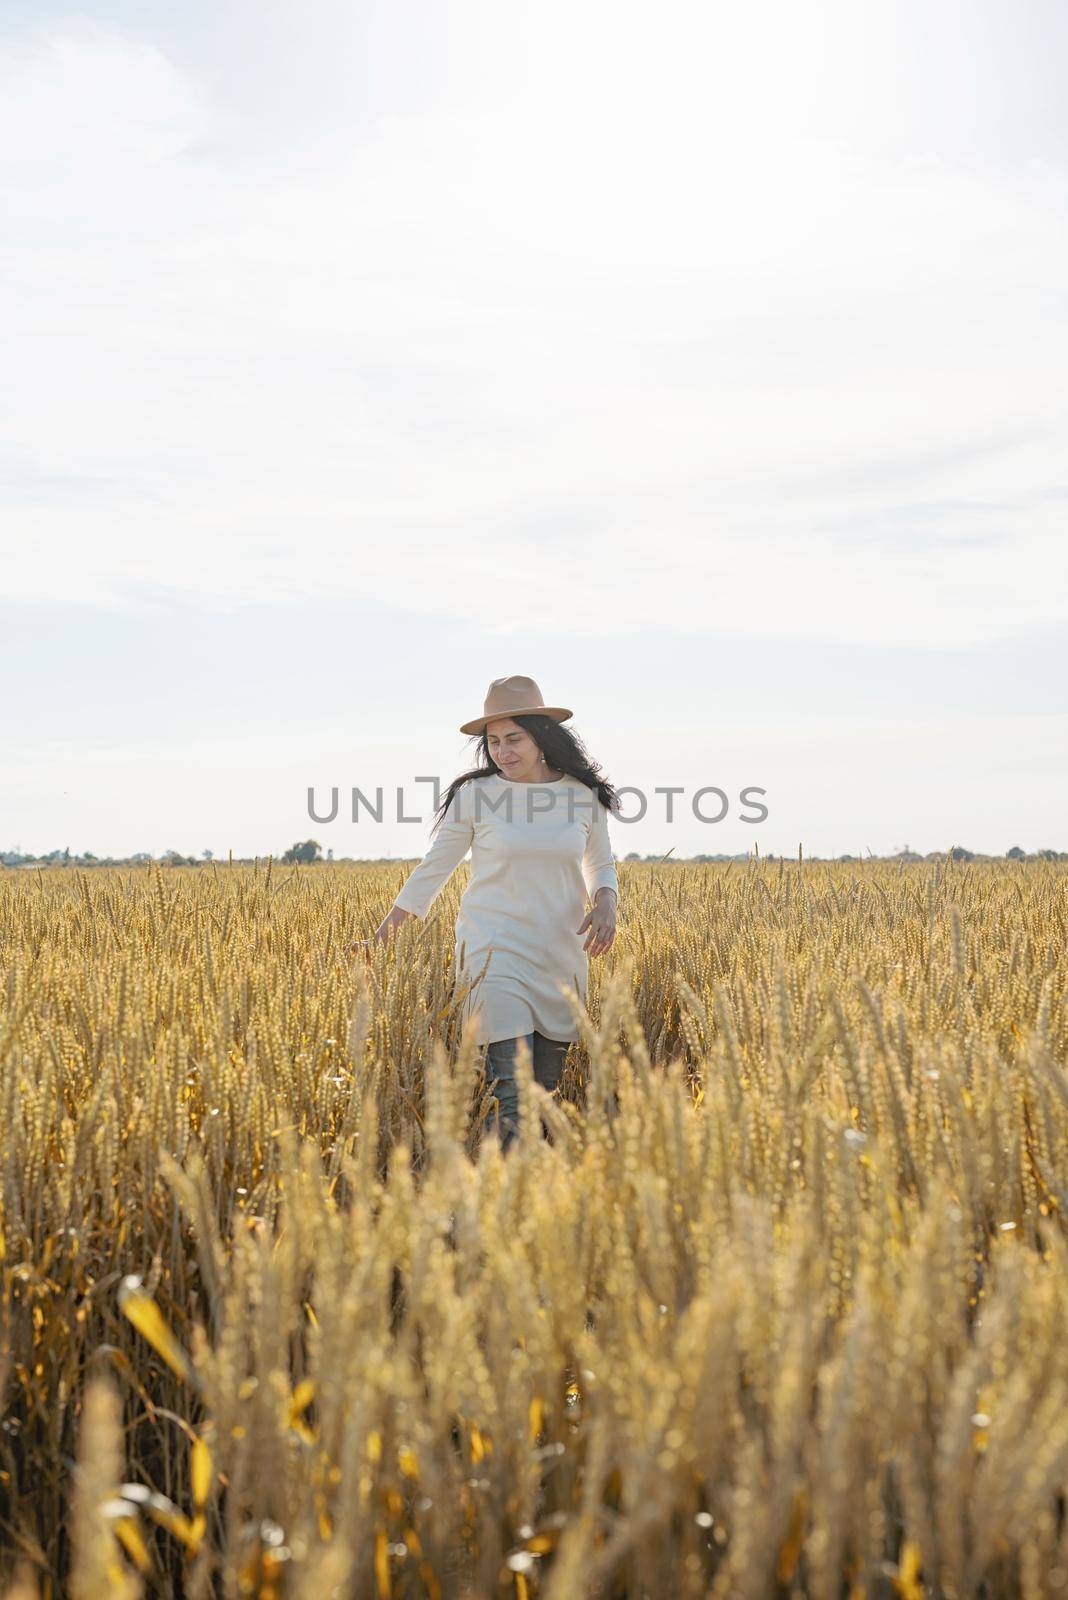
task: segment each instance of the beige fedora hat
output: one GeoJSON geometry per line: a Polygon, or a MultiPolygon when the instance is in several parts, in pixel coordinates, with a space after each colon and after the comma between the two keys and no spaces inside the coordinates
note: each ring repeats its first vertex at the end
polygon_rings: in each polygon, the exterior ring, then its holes
{"type": "Polygon", "coordinates": [[[542,714],[562,723],[574,714],[568,709],[546,706],[538,685],[533,678],[521,675],[512,675],[493,680],[485,697],[483,714],[461,725],[459,731],[466,734],[479,734],[483,732],[488,721],[503,717],[525,714],[542,714]]]}

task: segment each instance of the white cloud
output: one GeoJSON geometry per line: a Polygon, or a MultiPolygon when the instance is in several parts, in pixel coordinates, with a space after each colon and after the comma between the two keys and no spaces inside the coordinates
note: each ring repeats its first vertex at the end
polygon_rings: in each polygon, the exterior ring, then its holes
{"type": "MultiPolygon", "coordinates": [[[[722,14],[676,7],[659,45],[637,26],[606,32],[598,7],[549,8],[544,34],[468,8],[455,14],[468,33],[450,42],[451,67],[480,39],[486,92],[470,68],[459,93],[406,103],[392,39],[396,104],[257,168],[223,161],[231,117],[150,45],[113,32],[60,28],[12,51],[0,80],[0,181],[11,202],[1,273],[9,399],[3,421],[3,588],[11,595],[122,605],[154,583],[236,600],[353,596],[470,618],[503,635],[523,626],[576,637],[671,624],[679,630],[958,646],[1066,620],[1068,548],[1060,533],[1068,339],[1061,298],[1068,234],[1060,177],[912,154],[834,128],[828,95],[860,125],[867,85],[799,23],[769,51],[754,19],[724,37],[722,14]]],[[[848,8],[826,9],[850,47],[848,8]]]]}

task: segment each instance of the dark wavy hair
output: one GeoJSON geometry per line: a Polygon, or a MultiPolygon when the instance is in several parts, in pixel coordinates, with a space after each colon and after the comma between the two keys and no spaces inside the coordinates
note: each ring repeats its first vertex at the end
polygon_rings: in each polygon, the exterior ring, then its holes
{"type": "MultiPolygon", "coordinates": [[[[591,758],[577,734],[553,718],[540,713],[515,714],[511,719],[530,735],[551,767],[576,779],[594,792],[611,813],[620,809],[617,791],[603,774],[600,765],[591,758]]],[[[478,778],[499,774],[501,770],[489,754],[487,731],[472,737],[477,740],[481,765],[470,769],[453,779],[438,806],[431,833],[435,832],[443,821],[454,796],[464,785],[478,778]]]]}

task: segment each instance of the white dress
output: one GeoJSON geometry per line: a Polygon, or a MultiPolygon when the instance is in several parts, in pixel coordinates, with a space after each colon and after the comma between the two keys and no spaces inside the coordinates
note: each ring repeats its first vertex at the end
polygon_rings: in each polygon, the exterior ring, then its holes
{"type": "Polygon", "coordinates": [[[470,780],[457,791],[428,851],[411,873],[393,903],[422,920],[452,873],[471,849],[471,879],[461,898],[454,931],[457,994],[487,965],[483,978],[462,1005],[462,1020],[474,1017],[477,1043],[484,1044],[537,1031],[551,1040],[566,1041],[579,1037],[564,990],[571,990],[585,1004],[589,963],[584,947],[589,931],[576,933],[586,914],[585,893],[592,901],[601,886],[619,891],[605,810],[595,791],[570,776],[544,783],[522,783],[493,774],[470,780]]]}

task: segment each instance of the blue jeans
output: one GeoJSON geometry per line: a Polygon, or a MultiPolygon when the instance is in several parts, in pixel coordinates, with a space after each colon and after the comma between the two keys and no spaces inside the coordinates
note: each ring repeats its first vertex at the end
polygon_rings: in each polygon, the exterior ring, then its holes
{"type": "Polygon", "coordinates": [[[524,1035],[492,1042],[486,1046],[485,1065],[486,1082],[498,1100],[497,1129],[503,1151],[507,1149],[519,1131],[518,1090],[514,1075],[519,1039],[524,1038],[531,1054],[534,1080],[550,1093],[557,1087],[570,1041],[554,1041],[535,1031],[524,1035]]]}

